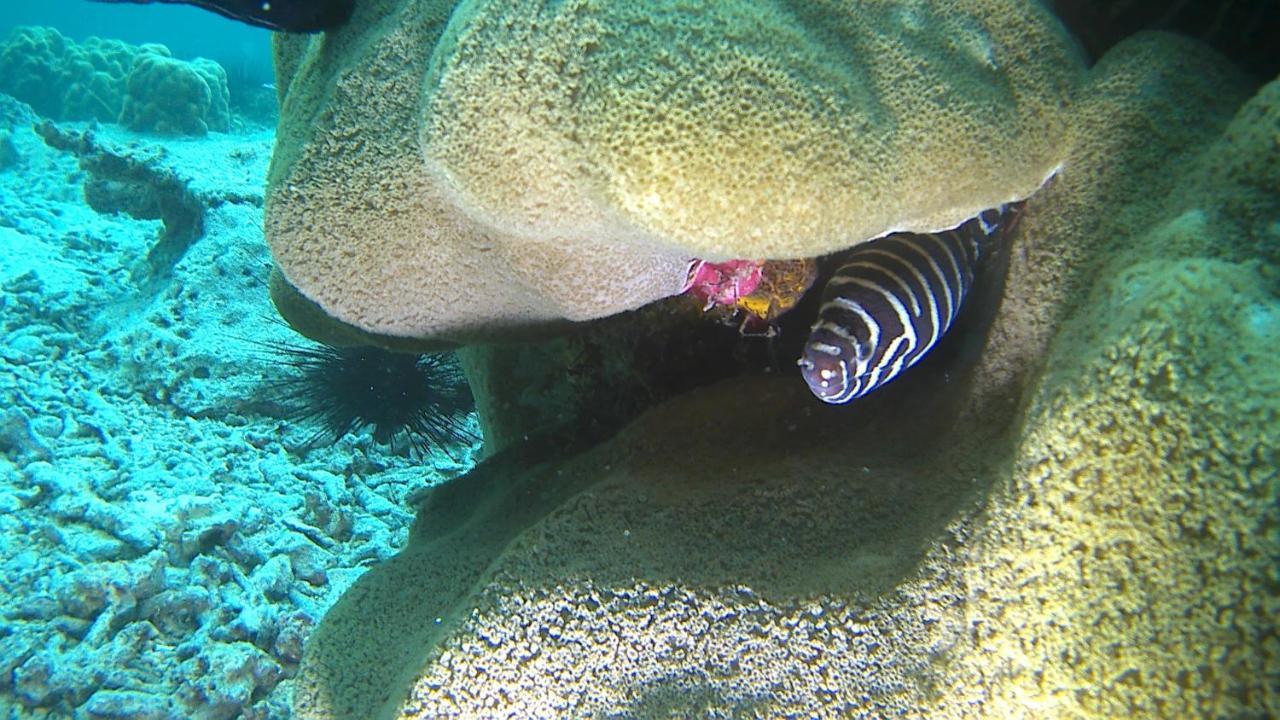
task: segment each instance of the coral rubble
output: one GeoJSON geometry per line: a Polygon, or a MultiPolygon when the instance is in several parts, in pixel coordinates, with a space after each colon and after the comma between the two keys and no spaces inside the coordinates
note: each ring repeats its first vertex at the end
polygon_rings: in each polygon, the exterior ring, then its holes
{"type": "Polygon", "coordinates": [[[29,107],[0,94],[0,128],[12,141],[18,164],[0,176],[0,493],[0,717],[287,718],[291,686],[305,639],[325,609],[368,563],[388,556],[405,535],[411,516],[402,499],[432,479],[465,467],[467,448],[455,449],[459,461],[411,459],[381,451],[369,433],[356,433],[324,448],[306,448],[310,430],[287,425],[284,411],[265,398],[264,379],[279,372],[248,339],[286,341],[292,334],[272,319],[265,286],[270,265],[261,233],[263,179],[272,141],[271,133],[156,139],[114,125],[44,124],[29,107]],[[166,245],[167,228],[140,207],[179,201],[200,211],[202,233],[166,245]],[[88,189],[99,183],[115,185],[114,195],[88,189]]]}

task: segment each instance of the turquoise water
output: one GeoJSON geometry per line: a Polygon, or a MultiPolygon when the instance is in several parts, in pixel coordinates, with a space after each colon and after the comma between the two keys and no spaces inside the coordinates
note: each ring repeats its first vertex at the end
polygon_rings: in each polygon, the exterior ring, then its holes
{"type": "MultiPolygon", "coordinates": [[[[385,355],[381,351],[338,349],[305,339],[280,319],[269,291],[273,260],[264,231],[267,183],[281,112],[271,63],[271,33],[186,5],[89,3],[88,0],[10,0],[0,8],[0,718],[293,718],[304,647],[335,602],[372,568],[383,567],[409,543],[418,501],[423,492],[467,475],[481,462],[483,442],[497,443],[494,435],[486,438],[457,359],[452,353],[385,355]]],[[[857,615],[820,594],[827,580],[797,583],[807,589],[783,600],[747,587],[747,580],[678,591],[649,589],[644,572],[658,576],[689,558],[663,556],[659,551],[635,561],[635,585],[607,596],[631,620],[652,610],[652,618],[666,617],[654,608],[678,595],[683,602],[699,593],[724,591],[749,609],[725,609],[729,601],[709,602],[726,625],[766,616],[769,632],[788,624],[786,638],[754,643],[767,632],[750,630],[748,639],[735,646],[750,650],[698,676],[703,685],[653,682],[650,706],[634,699],[645,694],[614,677],[608,683],[582,669],[581,687],[559,705],[539,705],[543,684],[567,683],[582,668],[548,665],[529,676],[490,681],[509,668],[481,654],[527,632],[552,646],[572,612],[545,611],[534,630],[520,614],[537,603],[491,599],[501,582],[482,588],[491,594],[485,611],[511,624],[468,645],[466,637],[452,645],[460,670],[452,677],[442,670],[418,686],[415,703],[435,710],[447,706],[433,690],[454,682],[468,688],[498,688],[473,704],[441,713],[457,717],[781,717],[767,696],[776,690],[781,697],[796,689],[788,682],[769,677],[767,693],[745,681],[732,692],[709,689],[715,679],[766,655],[784,668],[806,652],[839,655],[877,673],[882,644],[908,654],[916,636],[890,637],[893,625],[920,621],[929,629],[938,621],[931,608],[883,614],[874,622],[860,616],[848,622],[860,628],[841,640],[848,652],[832,650],[838,643],[819,637],[830,617],[857,615]],[[635,712],[587,710],[593,689],[608,686],[602,697],[624,696],[635,712]],[[798,623],[811,645],[789,644],[798,623]]],[[[590,396],[573,400],[591,407],[578,440],[583,443],[606,435],[600,426],[629,418],[654,401],[746,369],[770,378],[791,376],[806,401],[795,358],[812,318],[750,316],[756,325],[743,321],[736,308],[717,318],[719,336],[701,345],[702,337],[679,345],[680,354],[664,350],[593,356],[584,346],[549,344],[515,361],[472,360],[499,377],[482,389],[497,399],[480,410],[546,401],[551,406],[573,392],[590,396]],[[634,369],[637,387],[660,377],[667,386],[637,388],[625,385],[634,369]],[[538,363],[553,365],[553,372],[537,375],[538,363]],[[698,353],[724,351],[724,356],[691,358],[698,353]]],[[[1160,302],[1166,295],[1185,303],[1180,291],[1201,281],[1219,293],[1237,292],[1243,308],[1236,320],[1249,349],[1273,344],[1280,337],[1280,311],[1272,291],[1262,286],[1275,281],[1274,264],[1280,233],[1275,198],[1274,154],[1252,164],[1230,164],[1218,176],[1229,176],[1258,194],[1237,199],[1214,197],[1212,211],[1182,208],[1168,217],[1158,215],[1149,229],[1134,220],[1128,227],[1152,246],[1187,248],[1208,234],[1218,212],[1239,221],[1240,248],[1219,251],[1227,269],[1191,263],[1175,272],[1135,271],[1132,284],[1115,281],[1116,316],[1133,318],[1135,326],[1162,316],[1160,302]],[[1153,311],[1127,308],[1131,302],[1153,302],[1153,311]],[[1157,278],[1175,277],[1174,289],[1158,287],[1157,278]]],[[[833,469],[803,468],[825,481],[846,472],[851,482],[864,482],[895,502],[874,502],[854,515],[870,529],[853,532],[869,550],[846,574],[857,598],[884,592],[882,585],[910,575],[899,566],[913,565],[924,547],[947,555],[964,543],[986,499],[969,496],[1005,486],[995,476],[971,479],[977,490],[939,488],[937,497],[965,496],[936,513],[928,509],[923,540],[896,524],[901,507],[929,507],[931,488],[902,502],[887,493],[915,486],[882,458],[833,469]],[[894,520],[882,533],[873,524],[887,516],[894,520]],[[933,542],[945,524],[948,540],[933,542]]],[[[1230,155],[1213,144],[1232,120],[1235,108],[1280,69],[1280,54],[1256,38],[1276,37],[1275,10],[1261,2],[1252,24],[1232,18],[1239,32],[1233,35],[1216,25],[1201,33],[1200,38],[1234,55],[1225,60],[1252,73],[1223,93],[1233,104],[1229,112],[1197,118],[1186,138],[1181,130],[1146,130],[1188,153],[1187,167],[1199,168],[1196,153],[1230,155]]],[[[1072,680],[1093,688],[1019,686],[982,707],[978,690],[963,698],[979,711],[957,711],[954,717],[1108,717],[1117,707],[1105,703],[1072,705],[1063,696],[1120,695],[1128,673],[1148,672],[1137,662],[1135,668],[1121,669],[1115,676],[1072,680]]],[[[1220,654],[1268,653],[1263,680],[1224,681],[1205,694],[1242,700],[1208,716],[1265,717],[1278,708],[1275,627],[1242,619],[1220,654]]],[[[1012,399],[999,395],[988,405],[1027,415],[1029,424],[1047,417],[1045,429],[1026,443],[1045,457],[1013,456],[999,470],[1035,475],[1041,466],[1073,457],[1074,425],[1055,426],[1054,407],[1070,405],[1076,385],[1012,399]]],[[[1263,439],[1248,466],[1229,453],[1185,460],[1179,456],[1160,474],[1191,477],[1191,468],[1234,463],[1241,473],[1241,505],[1256,509],[1258,498],[1275,500],[1274,438],[1263,439]]],[[[1134,31],[1155,24],[1160,14],[1139,8],[1102,27],[1097,3],[1058,3],[1084,51],[1100,56],[1134,31]]],[[[909,376],[926,379],[914,387],[941,396],[968,373],[953,364],[973,356],[971,348],[947,345],[946,355],[909,376]]],[[[825,687],[815,696],[831,697],[812,717],[885,716],[876,691],[842,693],[825,687]]],[[[1151,102],[1116,126],[1145,128],[1151,116],[1168,119],[1178,103],[1165,101],[1168,80],[1178,73],[1158,74],[1135,93],[1151,102]]],[[[645,507],[628,517],[626,529],[609,536],[611,543],[645,535],[658,546],[665,538],[662,524],[677,508],[650,513],[645,507]]],[[[1036,665],[1034,652],[1004,638],[994,654],[1005,664],[992,676],[1023,678],[1045,669],[1015,667],[1036,665]]],[[[724,543],[743,554],[724,558],[723,567],[754,566],[754,554],[768,555],[768,547],[786,545],[791,535],[769,536],[769,523],[760,521],[760,542],[724,543]]],[[[924,651],[931,662],[950,649],[989,632],[995,614],[973,623],[970,617],[945,641],[924,651]]],[[[659,647],[655,655],[686,650],[690,637],[665,625],[637,645],[659,647]]],[[[804,519],[824,498],[803,497],[797,504],[787,491],[769,499],[782,517],[804,519]]],[[[618,452],[626,461],[634,461],[636,478],[660,463],[642,457],[661,443],[647,438],[618,452]]],[[[1251,548],[1246,554],[1250,562],[1274,550],[1274,513],[1257,512],[1261,551],[1251,548]]],[[[693,466],[688,485],[718,476],[735,475],[739,468],[711,451],[717,465],[693,466]]],[[[1100,604],[1095,598],[1058,615],[1028,620],[1009,611],[1009,623],[1072,623],[1071,611],[1085,615],[1100,604]]],[[[1089,223],[1059,221],[1052,208],[1028,216],[1031,227],[1076,231],[1089,223]]],[[[433,611],[432,623],[452,630],[474,615],[468,605],[433,611]]],[[[587,574],[595,541],[558,538],[561,544],[586,549],[566,563],[587,574]]],[[[500,427],[542,430],[559,417],[548,409],[546,419],[524,408],[528,414],[500,427]]],[[[538,562],[542,542],[556,545],[537,533],[555,533],[543,528],[512,541],[538,562]]],[[[541,503],[564,502],[558,495],[515,494],[511,516],[541,503]]],[[[543,471],[541,456],[510,461],[493,474],[543,471]]],[[[1268,585],[1252,588],[1257,602],[1249,607],[1274,607],[1277,594],[1274,571],[1268,585]]],[[[593,654],[581,663],[590,673],[635,659],[593,654]]],[[[1200,14],[1176,17],[1160,26],[1196,35],[1200,14]]],[[[1016,596],[1019,590],[967,587],[975,607],[990,596],[1016,596]]],[[[1093,188],[1080,186],[1066,162],[1061,192],[1076,192],[1092,201],[1093,188]]],[[[1048,348],[1047,320],[1029,331],[999,335],[1009,346],[1039,332],[1048,348]]],[[[1057,570],[1076,561],[1067,549],[1035,560],[1057,570]]],[[[622,486],[632,477],[630,467],[604,466],[601,475],[622,486]]],[[[992,386],[1015,381],[1002,374],[1024,358],[994,362],[992,386]]],[[[594,532],[594,496],[586,494],[571,507],[593,518],[582,522],[594,532]]],[[[1209,181],[1161,188],[1175,199],[1201,197],[1185,187],[1212,185],[1209,181]]],[[[1143,336],[1134,343],[1147,349],[1162,343],[1181,349],[1181,338],[1143,336]]],[[[1061,297],[1019,296],[1017,308],[1034,313],[1037,303],[1058,302],[1061,297]]],[[[502,568],[511,586],[526,592],[519,562],[502,568]]],[[[937,699],[955,690],[940,679],[937,690],[926,680],[920,697],[937,699]]],[[[1274,408],[1261,391],[1255,415],[1274,425],[1274,408]]],[[[893,401],[870,406],[884,412],[886,427],[902,418],[893,401]]],[[[1144,376],[1131,383],[1174,387],[1181,378],[1144,376]]],[[[1280,129],[1267,124],[1278,116],[1257,109],[1258,126],[1280,139],[1280,129]]],[[[840,410],[805,406],[800,425],[840,410]]],[[[540,662],[560,656],[527,649],[532,640],[521,636],[519,650],[540,662]]],[[[737,285],[729,292],[717,284],[722,306],[741,301],[737,285]]],[[[617,328],[604,331],[621,348],[635,336],[617,328]]],[[[584,631],[577,646],[557,649],[570,656],[596,640],[584,631]]],[[[1171,716],[1162,707],[1140,707],[1134,717],[1171,716]]],[[[558,580],[560,556],[537,568],[558,580]]],[[[801,302],[799,313],[816,315],[817,294],[801,302]]],[[[1141,646],[1145,634],[1107,646],[1121,656],[1126,642],[1141,646]]],[[[1204,369],[1206,388],[1223,376],[1220,366],[1204,369]]],[[[822,575],[822,563],[838,564],[839,557],[814,559],[813,578],[822,575]]],[[[465,489],[456,503],[488,507],[465,489]]],[[[859,439],[881,427],[875,423],[854,424],[859,439]]],[[[1094,512],[1131,502],[1139,506],[1141,498],[1102,502],[1094,512]]],[[[1074,329],[1085,346],[1103,331],[1074,329]]],[[[883,681],[893,691],[911,684],[897,675],[883,681]]],[[[965,604],[948,586],[948,613],[965,604]]],[[[828,259],[815,272],[825,281],[834,268],[828,259]]],[[[1088,513],[1070,505],[1062,515],[1077,520],[1088,513]]],[[[1181,670],[1177,681],[1185,691],[1195,680],[1181,670]]],[[[1037,502],[1023,502],[1021,508],[1053,504],[1030,491],[1037,502]]],[[[1040,530],[1061,519],[1034,516],[1040,530]]],[[[1099,145],[1128,162],[1125,148],[1099,145]]],[[[1042,496],[1069,503],[1076,493],[1042,496]]],[[[929,716],[927,710],[903,710],[901,716],[929,716]]],[[[1107,221],[1124,215],[1125,207],[1108,211],[1107,221]]],[[[1108,351],[1127,359],[1123,342],[1108,351]]],[[[600,605],[593,596],[582,604],[594,612],[600,605]]],[[[310,703],[322,682],[309,681],[310,703]]],[[[1116,113],[1121,110],[1100,103],[1098,113],[1116,113]]],[[[762,262],[749,261],[759,283],[762,262]]],[[[1026,266],[1026,256],[1014,256],[1013,267],[1026,266]]],[[[1186,345],[1200,347],[1210,330],[1186,345]]],[[[772,428],[793,427],[791,420],[773,422],[772,428]]],[[[456,304],[481,302],[460,294],[456,304]]],[[[583,283],[609,281],[584,274],[583,283]]],[[[1136,523],[1131,533],[1142,535],[1146,526],[1136,523]]],[[[683,662],[682,668],[702,667],[700,662],[683,662]]],[[[901,669],[890,661],[882,661],[896,673],[901,669]]],[[[581,581],[594,590],[595,577],[581,581]]],[[[1161,588],[1143,590],[1156,598],[1161,588]]],[[[1255,360],[1243,358],[1246,372],[1255,360]]]]}
{"type": "Polygon", "coordinates": [[[176,56],[184,58],[207,57],[220,63],[231,72],[243,72],[259,82],[271,82],[270,33],[265,30],[229,21],[188,5],[156,4],[146,5],[95,3],[84,0],[14,0],[5,4],[4,12],[0,14],[0,36],[7,36],[14,28],[22,26],[53,26],[73,40],[81,41],[91,36],[118,39],[135,45],[156,42],[166,45],[176,56]]]}

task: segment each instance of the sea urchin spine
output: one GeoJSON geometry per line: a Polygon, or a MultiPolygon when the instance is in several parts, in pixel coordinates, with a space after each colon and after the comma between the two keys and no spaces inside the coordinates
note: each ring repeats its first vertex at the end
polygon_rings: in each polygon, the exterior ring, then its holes
{"type": "Polygon", "coordinates": [[[405,443],[424,457],[435,447],[453,459],[458,449],[478,442],[471,424],[474,402],[464,376],[452,353],[409,354],[393,352],[374,347],[339,347],[323,344],[305,346],[285,343],[266,344],[294,373],[271,384],[278,400],[285,408],[289,420],[319,426],[308,442],[309,447],[325,439],[331,441],[365,427],[371,427],[374,440],[397,450],[405,443]]]}

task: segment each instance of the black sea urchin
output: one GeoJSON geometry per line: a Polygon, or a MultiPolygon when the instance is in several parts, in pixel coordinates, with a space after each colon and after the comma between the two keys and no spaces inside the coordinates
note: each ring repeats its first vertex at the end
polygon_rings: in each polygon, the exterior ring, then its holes
{"type": "Polygon", "coordinates": [[[410,354],[393,352],[373,347],[344,348],[321,344],[301,345],[274,342],[268,346],[294,372],[272,384],[290,420],[318,425],[316,433],[309,439],[309,446],[327,438],[333,440],[364,427],[371,427],[374,440],[398,450],[404,443],[425,456],[435,447],[453,458],[458,448],[478,441],[468,423],[474,404],[470,389],[452,353],[410,354]]]}

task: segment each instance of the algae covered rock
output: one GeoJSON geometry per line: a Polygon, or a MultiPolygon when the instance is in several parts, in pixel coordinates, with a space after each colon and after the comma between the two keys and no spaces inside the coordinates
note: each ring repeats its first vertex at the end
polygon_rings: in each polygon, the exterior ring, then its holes
{"type": "Polygon", "coordinates": [[[1066,110],[1083,68],[1070,39],[1043,6],[1024,0],[954,0],[906,5],[868,0],[814,8],[804,2],[634,3],[617,0],[544,5],[491,1],[459,4],[405,0],[357,12],[350,25],[322,38],[277,43],[283,111],[266,224],[274,258],[287,284],[334,320],[370,333],[462,343],[501,338],[520,326],[605,317],[682,291],[690,258],[801,258],[823,254],[895,231],[951,228],[982,210],[1030,195],[1063,162],[1066,110]]]}
{"type": "Polygon", "coordinates": [[[795,378],[744,377],[677,397],[640,417],[612,439],[564,459],[501,454],[427,497],[406,550],[361,578],[318,626],[301,667],[294,709],[301,718],[458,717],[501,711],[521,717],[789,716],[822,717],[1267,717],[1280,713],[1278,628],[1280,397],[1278,258],[1280,81],[1259,90],[1210,51],[1172,36],[1147,34],[1118,45],[1091,73],[1072,115],[1070,146],[1060,178],[1030,201],[1011,248],[1010,272],[982,354],[971,367],[945,359],[854,407],[819,406],[795,378]]]}

